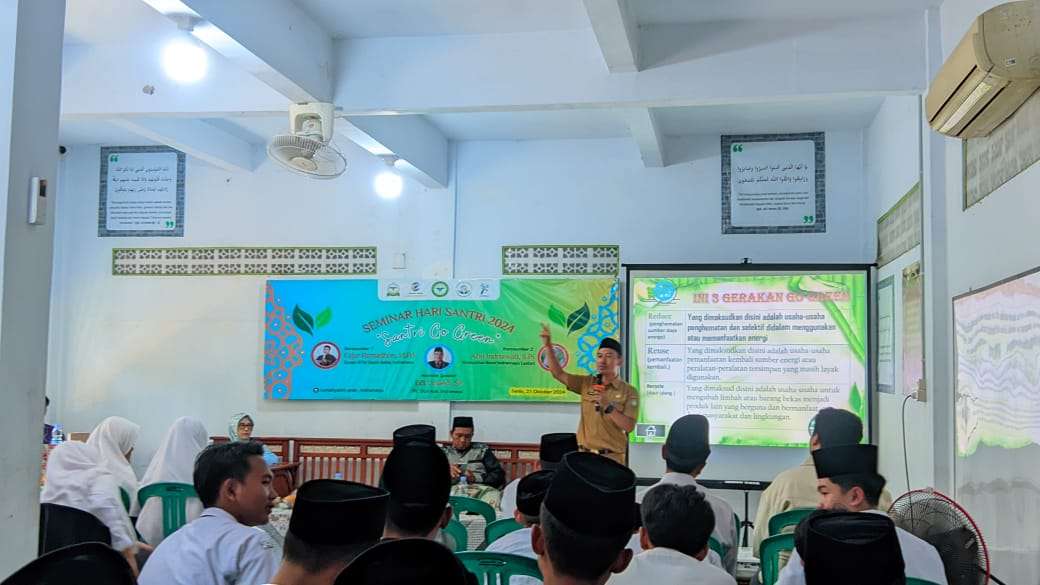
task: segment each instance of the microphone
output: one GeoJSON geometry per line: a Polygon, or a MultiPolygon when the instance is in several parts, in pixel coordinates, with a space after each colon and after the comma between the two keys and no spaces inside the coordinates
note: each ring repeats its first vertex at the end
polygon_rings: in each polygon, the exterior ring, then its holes
{"type": "Polygon", "coordinates": [[[603,383],[603,375],[602,373],[598,373],[595,377],[595,384],[598,385],[602,385],[603,383]]]}

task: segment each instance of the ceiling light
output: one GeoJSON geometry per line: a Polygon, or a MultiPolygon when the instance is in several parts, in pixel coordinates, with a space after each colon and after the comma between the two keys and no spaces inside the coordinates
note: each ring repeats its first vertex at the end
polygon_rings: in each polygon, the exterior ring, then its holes
{"type": "Polygon", "coordinates": [[[162,62],[166,75],[171,79],[180,83],[196,83],[205,77],[208,67],[208,57],[203,49],[190,41],[179,39],[168,43],[163,51],[162,62]]]}
{"type": "Polygon", "coordinates": [[[395,199],[400,196],[403,188],[403,181],[400,175],[391,171],[384,171],[377,174],[374,180],[374,189],[379,196],[385,199],[395,199]]]}

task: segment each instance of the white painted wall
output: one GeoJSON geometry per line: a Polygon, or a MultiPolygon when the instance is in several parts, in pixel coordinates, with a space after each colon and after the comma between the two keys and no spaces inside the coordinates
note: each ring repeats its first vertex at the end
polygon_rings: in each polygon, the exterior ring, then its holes
{"type": "MultiPolygon", "coordinates": [[[[451,416],[466,413],[477,417],[478,439],[534,443],[542,433],[576,428],[577,405],[377,402],[265,402],[261,398],[262,279],[245,277],[112,277],[110,271],[112,246],[375,244],[379,249],[381,275],[390,277],[392,252],[407,252],[410,276],[429,277],[500,275],[500,246],[519,243],[619,243],[625,263],[731,263],[750,256],[755,262],[867,263],[871,259],[863,174],[863,136],[859,131],[827,132],[828,233],[776,236],[721,236],[719,136],[680,139],[679,149],[690,162],[654,169],[644,168],[635,145],[628,139],[509,142],[458,143],[451,188],[427,191],[410,182],[397,203],[382,202],[371,191],[371,178],[383,164],[353,147],[346,153],[351,165],[345,177],[331,182],[307,182],[265,163],[252,175],[220,171],[188,159],[186,237],[182,239],[101,239],[96,237],[98,148],[77,146],[68,154],[65,200],[58,226],[49,392],[58,399],[54,417],[76,430],[88,430],[106,415],[119,414],[141,423],[145,430],[135,454],[137,467],[144,468],[169,422],[189,412],[203,418],[210,432],[224,434],[227,417],[240,409],[257,412],[257,434],[386,437],[394,427],[410,422],[430,422],[445,436],[451,416]],[[454,189],[458,189],[458,222],[455,226],[454,189]]],[[[716,448],[704,477],[716,479],[766,479],[805,458],[804,450],[716,448]]],[[[658,475],[663,471],[657,446],[635,448],[631,464],[640,475],[658,475]]],[[[732,494],[735,507],[743,511],[742,495],[732,494]]]]}
{"type": "Polygon", "coordinates": [[[0,275],[0,378],[4,385],[4,407],[0,416],[0,443],[6,447],[0,455],[0,494],[0,524],[4,535],[0,549],[0,577],[4,577],[36,556],[38,521],[39,476],[46,362],[48,358],[48,307],[50,300],[53,223],[34,225],[27,224],[29,183],[34,176],[48,179],[53,193],[57,190],[58,153],[57,144],[61,80],[62,41],[65,1],[10,0],[0,3],[0,219],[0,253],[3,259],[0,275]]]}

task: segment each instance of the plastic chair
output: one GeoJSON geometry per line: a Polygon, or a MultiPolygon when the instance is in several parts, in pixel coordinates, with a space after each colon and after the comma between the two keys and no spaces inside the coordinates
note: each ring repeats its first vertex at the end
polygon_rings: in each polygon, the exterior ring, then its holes
{"type": "Polygon", "coordinates": [[[909,577],[906,577],[906,585],[937,585],[939,584],[927,580],[909,577]]]}
{"type": "Polygon", "coordinates": [[[470,552],[461,552],[456,554],[467,570],[475,574],[479,584],[494,585],[507,585],[511,576],[527,576],[543,580],[542,575],[535,560],[527,557],[512,554],[482,551],[474,551],[470,552]]]}
{"type": "Polygon", "coordinates": [[[130,495],[126,490],[120,487],[119,489],[120,493],[120,497],[126,511],[129,513],[131,505],[130,495]]]}
{"type": "Polygon", "coordinates": [[[182,526],[187,523],[187,499],[192,498],[198,498],[197,493],[192,485],[179,483],[156,483],[141,488],[138,492],[138,500],[142,508],[147,500],[153,497],[158,497],[162,500],[163,524],[163,538],[167,537],[182,526]]]}
{"type": "Polygon", "coordinates": [[[468,532],[464,525],[456,519],[452,519],[443,530],[445,532],[454,539],[455,545],[454,552],[465,552],[468,548],[468,532]]]}
{"type": "Polygon", "coordinates": [[[709,548],[714,551],[718,554],[720,558],[725,558],[726,547],[723,546],[714,536],[710,536],[708,543],[709,548]]]}
{"type": "Polygon", "coordinates": [[[487,503],[477,499],[464,496],[450,496],[449,501],[453,509],[454,518],[458,520],[461,512],[465,512],[475,514],[482,516],[488,525],[496,521],[497,515],[493,507],[487,503]]]}
{"type": "Polygon", "coordinates": [[[816,510],[815,508],[793,508],[774,515],[768,521],[769,536],[772,536],[783,533],[785,528],[796,526],[807,516],[816,510]]]}
{"type": "Polygon", "coordinates": [[[761,570],[763,578],[762,585],[773,585],[777,582],[781,568],[780,563],[780,557],[782,552],[789,552],[794,549],[795,539],[794,534],[788,533],[786,534],[780,534],[768,537],[761,543],[759,556],[761,565],[761,570]]]}
{"type": "Polygon", "coordinates": [[[90,513],[76,508],[50,503],[42,503],[40,507],[40,525],[38,537],[38,556],[69,546],[90,542],[99,542],[111,546],[112,541],[110,531],[102,521],[90,513]]]}
{"type": "Polygon", "coordinates": [[[506,518],[489,523],[485,527],[485,546],[490,544],[503,536],[517,530],[519,530],[524,527],[513,518],[506,518]]]}

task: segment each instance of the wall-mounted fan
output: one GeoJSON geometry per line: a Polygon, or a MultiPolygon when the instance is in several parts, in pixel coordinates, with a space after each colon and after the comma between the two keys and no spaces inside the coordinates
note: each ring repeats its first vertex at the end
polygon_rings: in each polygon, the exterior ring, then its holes
{"type": "Polygon", "coordinates": [[[290,134],[275,135],[268,145],[267,152],[269,157],[287,169],[312,178],[329,179],[337,177],[345,171],[347,164],[345,158],[331,143],[334,126],[334,108],[332,103],[310,103],[289,106],[290,134]]]}

